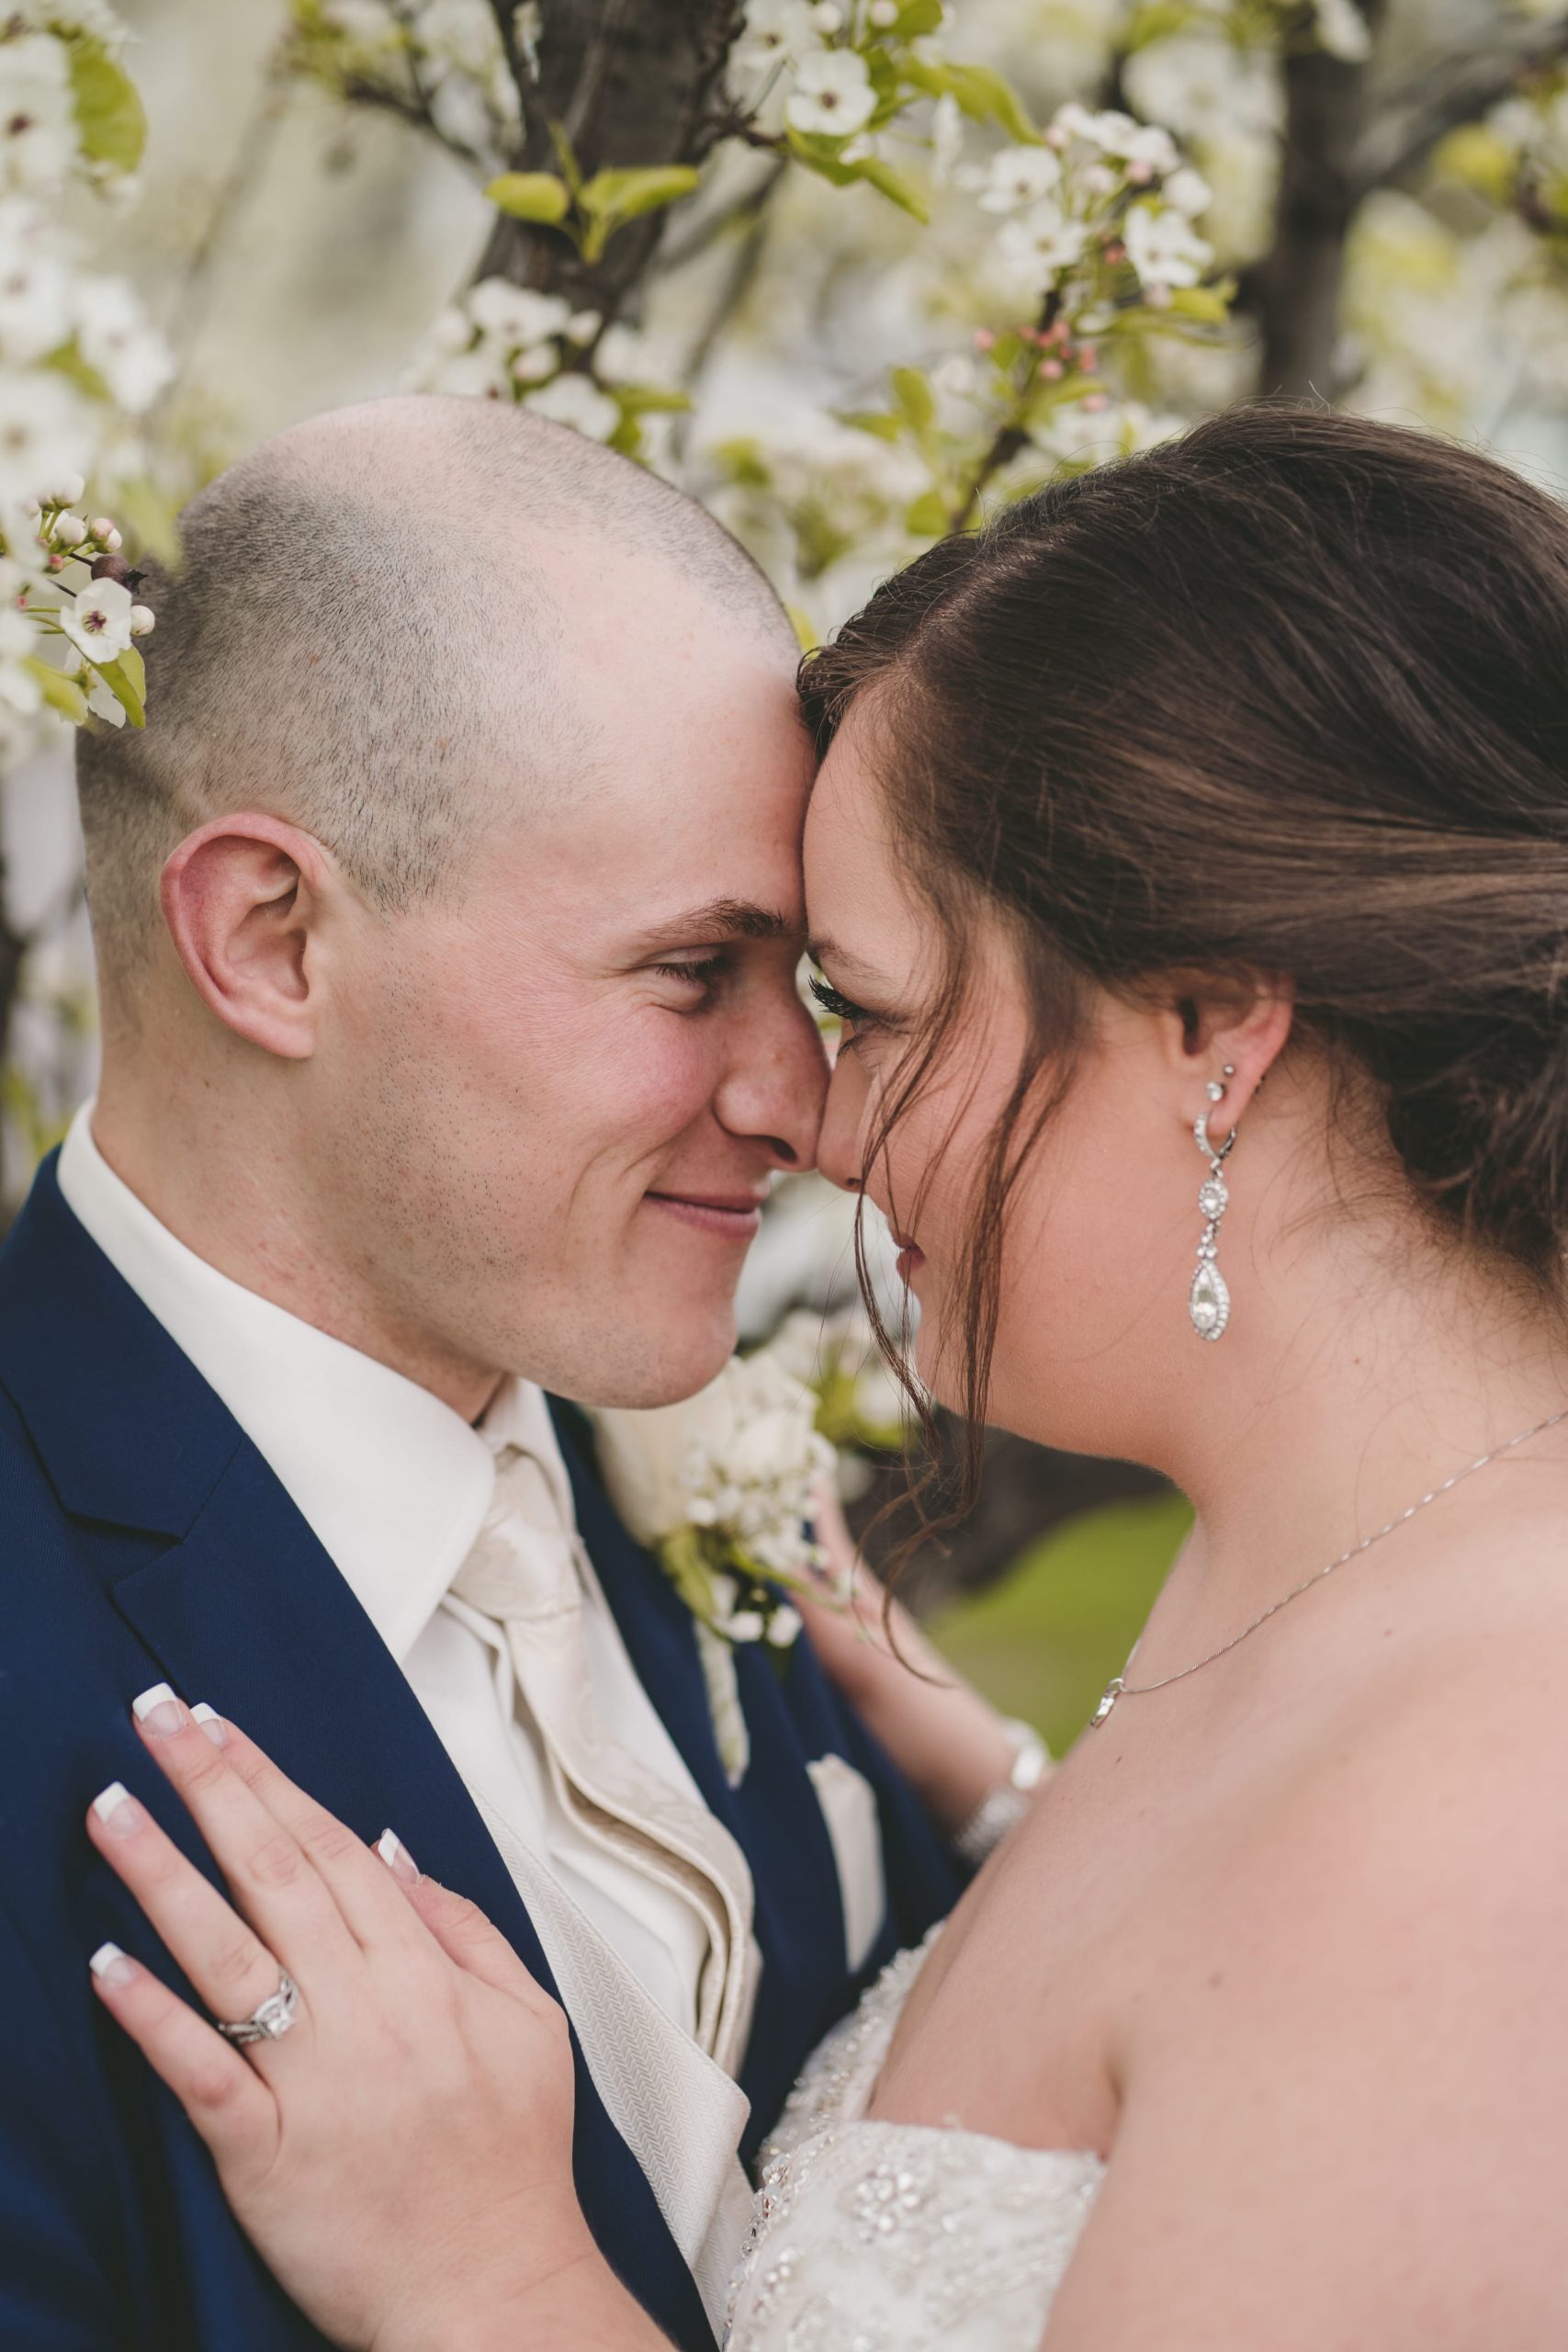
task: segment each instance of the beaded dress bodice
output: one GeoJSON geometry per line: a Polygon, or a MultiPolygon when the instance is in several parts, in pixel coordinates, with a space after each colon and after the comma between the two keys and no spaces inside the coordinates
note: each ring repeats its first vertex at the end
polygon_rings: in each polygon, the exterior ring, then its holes
{"type": "Polygon", "coordinates": [[[863,2117],[898,2018],[937,1931],[922,1946],[900,1954],[808,2064],[761,2155],[761,2182],[746,2245],[732,2288],[726,2352],[1036,2352],[1054,2298],[1105,2173],[1100,2158],[1088,2153],[1032,2150],[960,2129],[868,2120],[863,2117]]]}

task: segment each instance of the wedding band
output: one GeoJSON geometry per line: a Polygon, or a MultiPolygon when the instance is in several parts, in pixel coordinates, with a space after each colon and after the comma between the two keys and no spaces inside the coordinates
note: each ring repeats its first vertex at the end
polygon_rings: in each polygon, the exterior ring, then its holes
{"type": "Polygon", "coordinates": [[[217,2030],[231,2042],[240,2045],[281,2039],[295,2022],[299,1998],[298,1988],[286,1971],[280,1969],[278,1989],[261,2003],[247,2018],[235,2022],[215,2020],[217,2030]]]}

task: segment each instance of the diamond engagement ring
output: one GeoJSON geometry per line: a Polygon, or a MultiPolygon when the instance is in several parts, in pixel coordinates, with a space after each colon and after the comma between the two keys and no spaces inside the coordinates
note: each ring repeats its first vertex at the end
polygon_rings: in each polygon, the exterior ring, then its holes
{"type": "Polygon", "coordinates": [[[261,2003],[249,2017],[237,2022],[215,2021],[218,2031],[233,2044],[244,2045],[262,2041],[275,2041],[283,2037],[295,2022],[299,1998],[298,1988],[286,1971],[280,1969],[278,1989],[261,2003]]]}

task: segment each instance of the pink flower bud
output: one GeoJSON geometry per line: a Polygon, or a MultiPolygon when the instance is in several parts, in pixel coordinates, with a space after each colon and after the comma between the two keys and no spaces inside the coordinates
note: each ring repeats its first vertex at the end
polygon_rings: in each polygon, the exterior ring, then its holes
{"type": "Polygon", "coordinates": [[[1153,167],[1145,161],[1134,161],[1127,166],[1127,176],[1130,181],[1137,185],[1146,185],[1153,177],[1153,167]]]}
{"type": "Polygon", "coordinates": [[[1094,393],[1087,396],[1082,404],[1086,412],[1096,413],[1102,412],[1108,405],[1107,396],[1102,393],[1094,393]]]}
{"type": "Polygon", "coordinates": [[[1079,363],[1087,371],[1092,371],[1098,367],[1098,348],[1096,345],[1086,342],[1079,346],[1078,355],[1079,363]]]}
{"type": "Polygon", "coordinates": [[[115,533],[115,527],[111,519],[106,516],[100,516],[93,519],[90,525],[90,535],[95,538],[107,543],[115,533]]]}
{"type": "Polygon", "coordinates": [[[988,352],[995,347],[997,334],[987,327],[975,330],[974,338],[975,347],[983,352],[988,352]]]}
{"type": "Polygon", "coordinates": [[[1053,358],[1043,362],[1039,372],[1044,378],[1053,381],[1060,379],[1064,373],[1064,366],[1060,359],[1053,358]]]}

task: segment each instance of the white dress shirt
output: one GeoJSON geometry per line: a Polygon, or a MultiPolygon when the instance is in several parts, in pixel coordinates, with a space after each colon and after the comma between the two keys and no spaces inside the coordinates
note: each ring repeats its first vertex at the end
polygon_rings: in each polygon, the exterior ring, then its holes
{"type": "MultiPolygon", "coordinates": [[[[558,1805],[518,1699],[511,1657],[499,1628],[447,1591],[479,1532],[492,1497],[492,1445],[430,1391],[231,1280],[182,1244],[109,1168],[91,1135],[90,1103],[75,1118],[60,1156],[60,1190],[80,1222],[223,1402],[282,1483],[396,1659],[464,1781],[489,1818],[539,1863],[669,2018],[689,2035],[709,1939],[693,1906],[585,1838],[558,1805]]],[[[603,1594],[590,1570],[583,1611],[594,1692],[620,1742],[650,1771],[698,1804],[705,1802],[634,1669],[603,1594]]],[[[516,1440],[545,1466],[567,1529],[575,1525],[570,1486],[541,1390],[508,1379],[483,1418],[488,1438],[516,1440]]],[[[554,1966],[548,1923],[535,1918],[554,1966]]]]}

